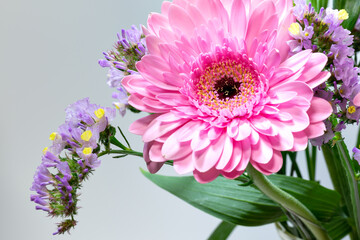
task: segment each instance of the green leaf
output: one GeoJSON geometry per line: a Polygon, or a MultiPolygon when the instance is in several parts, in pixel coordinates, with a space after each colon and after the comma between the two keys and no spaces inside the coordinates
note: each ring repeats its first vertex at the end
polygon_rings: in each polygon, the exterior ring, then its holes
{"type": "MultiPolygon", "coordinates": [[[[253,186],[239,186],[238,181],[229,180],[219,176],[215,181],[205,184],[198,183],[192,176],[184,177],[174,177],[151,174],[142,170],[142,173],[150,180],[159,186],[192,205],[214,216],[231,223],[248,226],[256,226],[278,221],[287,220],[279,206],[253,186]]],[[[325,222],[330,221],[334,215],[342,215],[339,206],[340,196],[337,192],[323,187],[316,182],[306,180],[287,176],[274,174],[269,176],[269,180],[286,192],[292,195],[305,205],[320,221],[325,222]]]]}
{"type": "MultiPolygon", "coordinates": [[[[348,152],[347,148],[343,140],[337,140],[334,147],[329,144],[322,145],[322,148],[324,155],[334,187],[342,196],[341,204],[345,206],[350,217],[349,221],[353,227],[352,231],[355,236],[360,236],[360,209],[359,188],[357,180],[355,178],[351,164],[351,159],[348,152]]],[[[342,139],[340,133],[337,139],[342,139]]]]}
{"type": "Polygon", "coordinates": [[[333,218],[332,219],[332,220],[324,225],[325,229],[326,229],[333,240],[339,240],[346,236],[352,230],[346,218],[342,216],[337,216],[333,218]]]}
{"type": "Polygon", "coordinates": [[[208,239],[209,240],[222,240],[227,239],[236,226],[235,224],[229,223],[224,221],[219,224],[219,225],[214,231],[208,239]]]}
{"type": "Polygon", "coordinates": [[[279,221],[284,221],[286,218],[279,206],[255,188],[249,186],[243,187],[238,186],[239,181],[234,181],[219,177],[215,180],[206,184],[199,184],[192,176],[184,177],[174,177],[151,174],[143,170],[141,170],[146,177],[160,187],[166,190],[197,208],[224,221],[239,225],[250,226],[257,226],[279,221]]]}

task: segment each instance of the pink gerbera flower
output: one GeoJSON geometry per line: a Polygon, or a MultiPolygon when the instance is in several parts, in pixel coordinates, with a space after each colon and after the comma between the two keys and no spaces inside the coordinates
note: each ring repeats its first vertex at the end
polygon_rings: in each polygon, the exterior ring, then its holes
{"type": "Polygon", "coordinates": [[[323,135],[325,128],[323,121],[331,114],[332,108],[327,101],[313,96],[313,88],[327,80],[330,74],[322,71],[328,59],[324,54],[302,51],[288,58],[289,49],[286,43],[290,38],[288,28],[293,21],[291,0],[175,0],[171,2],[163,2],[161,14],[154,13],[149,16],[148,29],[144,29],[149,54],[141,59],[136,66],[140,74],[127,76],[123,81],[123,85],[130,94],[129,103],[138,109],[153,114],[138,120],[131,125],[130,131],[142,136],[144,143],[144,156],[150,172],[154,173],[159,170],[165,161],[173,160],[175,170],[180,174],[192,172],[197,180],[202,183],[214,180],[219,174],[232,179],[241,175],[250,163],[258,170],[266,175],[276,172],[282,167],[282,157],[280,151],[297,151],[306,149],[308,139],[323,135]]]}

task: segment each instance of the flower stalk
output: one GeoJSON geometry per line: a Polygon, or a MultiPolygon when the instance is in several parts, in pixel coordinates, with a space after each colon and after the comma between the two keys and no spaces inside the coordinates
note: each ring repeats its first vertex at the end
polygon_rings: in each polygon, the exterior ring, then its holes
{"type": "Polygon", "coordinates": [[[310,230],[317,240],[324,240],[331,239],[325,229],[321,225],[321,224],[317,219],[311,212],[310,210],[306,208],[303,204],[291,195],[282,190],[269,181],[263,174],[258,172],[250,163],[247,168],[247,172],[251,177],[255,185],[267,196],[273,200],[278,203],[287,210],[292,213],[299,217],[303,222],[310,230]]]}

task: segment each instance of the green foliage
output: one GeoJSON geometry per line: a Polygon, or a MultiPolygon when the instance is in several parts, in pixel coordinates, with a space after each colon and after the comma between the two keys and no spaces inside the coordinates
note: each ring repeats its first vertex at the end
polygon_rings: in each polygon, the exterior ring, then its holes
{"type": "MultiPolygon", "coordinates": [[[[163,176],[149,173],[142,170],[142,173],[150,180],[160,187],[164,189],[197,208],[224,221],[234,224],[248,226],[257,226],[280,221],[285,221],[287,218],[278,204],[274,202],[257,189],[254,185],[248,186],[239,186],[239,182],[244,182],[249,180],[243,176],[236,180],[230,180],[219,176],[215,181],[205,184],[198,183],[192,176],[180,177],[163,176]]],[[[269,176],[269,180],[280,188],[293,196],[303,203],[324,225],[333,239],[339,239],[350,231],[346,217],[339,207],[340,203],[340,195],[335,191],[323,187],[316,182],[287,176],[274,174],[269,176]]]]}
{"type": "Polygon", "coordinates": [[[231,223],[239,225],[250,226],[257,226],[279,221],[284,221],[286,218],[278,204],[275,203],[255,188],[250,186],[238,186],[239,181],[232,181],[219,176],[215,181],[205,184],[199,184],[192,176],[186,177],[174,177],[151,174],[142,170],[142,172],[146,177],[157,185],[197,208],[209,214],[231,223]]]}

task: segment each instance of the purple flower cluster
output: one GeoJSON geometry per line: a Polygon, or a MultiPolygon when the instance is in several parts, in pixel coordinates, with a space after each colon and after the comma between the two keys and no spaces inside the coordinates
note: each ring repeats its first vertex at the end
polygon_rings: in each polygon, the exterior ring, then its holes
{"type": "Polygon", "coordinates": [[[118,34],[118,40],[115,44],[114,49],[108,52],[104,52],[105,59],[99,60],[99,64],[100,66],[109,68],[108,75],[108,85],[113,88],[115,88],[119,91],[114,93],[112,97],[118,101],[113,103],[117,109],[119,109],[121,115],[124,116],[128,104],[127,100],[128,96],[126,90],[122,86],[121,82],[124,76],[132,74],[138,74],[137,70],[135,65],[147,52],[145,37],[141,30],[139,30],[136,26],[132,26],[129,30],[122,29],[121,34],[118,34]]]}
{"type": "Polygon", "coordinates": [[[80,187],[81,182],[87,178],[88,174],[100,165],[100,161],[96,155],[100,148],[98,143],[101,139],[101,133],[105,131],[109,128],[109,123],[115,116],[115,110],[110,108],[103,108],[94,104],[90,104],[87,98],[78,101],[70,106],[66,109],[66,122],[58,128],[58,132],[51,133],[50,138],[53,144],[43,150],[42,161],[35,174],[31,190],[37,192],[31,196],[31,200],[38,204],[35,209],[47,211],[50,216],[72,217],[67,219],[58,225],[58,231],[53,234],[60,234],[65,232],[76,225],[76,221],[72,218],[76,213],[77,209],[76,205],[78,200],[76,192],[80,187]]]}
{"type": "Polygon", "coordinates": [[[335,133],[344,129],[346,124],[358,122],[360,118],[360,106],[354,102],[354,97],[360,93],[360,69],[354,66],[354,61],[352,57],[354,54],[354,50],[351,46],[354,38],[350,31],[345,29],[341,26],[342,22],[348,18],[348,13],[344,10],[335,10],[328,8],[326,9],[322,8],[317,14],[311,4],[307,5],[305,0],[295,0],[294,15],[297,19],[297,22],[292,24],[289,29],[289,33],[294,39],[289,41],[288,44],[292,53],[296,53],[304,49],[310,49],[316,52],[322,52],[328,56],[328,62],[326,67],[332,74],[328,81],[315,89],[315,96],[321,97],[332,103],[334,112],[326,124],[326,130],[324,135],[312,140],[312,144],[319,146],[331,140],[335,133]]]}

